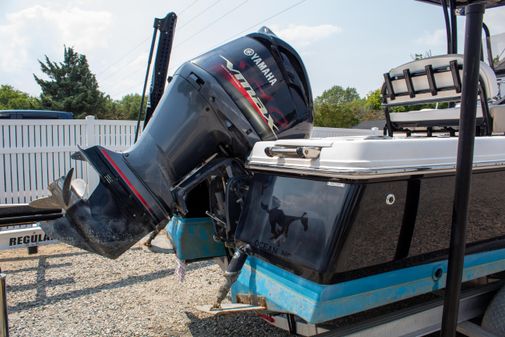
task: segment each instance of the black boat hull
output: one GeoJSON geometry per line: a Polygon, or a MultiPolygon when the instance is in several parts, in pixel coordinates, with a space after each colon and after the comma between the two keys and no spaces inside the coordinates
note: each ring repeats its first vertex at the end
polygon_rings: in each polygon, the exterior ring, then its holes
{"type": "MultiPolygon", "coordinates": [[[[420,175],[393,177],[386,180],[362,182],[341,182],[328,179],[283,175],[276,173],[261,172],[255,174],[236,235],[239,240],[250,244],[255,254],[265,260],[303,277],[322,284],[329,284],[395,269],[447,258],[451,223],[454,185],[454,174],[420,175]]],[[[473,175],[467,234],[468,253],[505,247],[505,189],[505,170],[475,171],[473,175]]]]}

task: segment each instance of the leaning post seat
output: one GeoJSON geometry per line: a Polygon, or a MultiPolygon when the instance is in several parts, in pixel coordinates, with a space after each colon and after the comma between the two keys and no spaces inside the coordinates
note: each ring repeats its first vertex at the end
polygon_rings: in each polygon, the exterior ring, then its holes
{"type": "MultiPolygon", "coordinates": [[[[384,74],[384,84],[382,88],[382,103],[385,109],[387,131],[391,136],[395,130],[409,133],[418,128],[426,129],[430,133],[435,127],[444,130],[456,130],[459,124],[460,109],[452,107],[445,109],[427,109],[398,113],[390,113],[390,107],[415,105],[444,102],[457,102],[461,101],[463,69],[463,55],[455,54],[436,56],[413,61],[395,68],[384,74]]],[[[477,108],[477,125],[481,134],[490,135],[493,129],[492,119],[487,100],[498,95],[498,88],[495,73],[486,63],[480,62],[479,90],[480,104],[477,108]]]]}

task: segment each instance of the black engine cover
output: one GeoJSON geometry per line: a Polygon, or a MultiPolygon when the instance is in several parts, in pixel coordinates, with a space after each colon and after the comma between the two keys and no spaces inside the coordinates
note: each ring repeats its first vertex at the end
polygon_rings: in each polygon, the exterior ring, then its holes
{"type": "Polygon", "coordinates": [[[296,52],[287,44],[271,34],[255,33],[230,42],[182,65],[174,75],[145,130],[136,144],[125,153],[115,153],[96,146],[82,151],[82,155],[97,171],[101,177],[99,185],[89,197],[66,209],[66,214],[62,219],[44,224],[43,228],[51,237],[114,259],[175,212],[178,206],[171,189],[209,160],[221,158],[234,158],[243,161],[256,141],[280,138],[298,138],[309,137],[312,127],[312,95],[304,66],[296,52]]]}

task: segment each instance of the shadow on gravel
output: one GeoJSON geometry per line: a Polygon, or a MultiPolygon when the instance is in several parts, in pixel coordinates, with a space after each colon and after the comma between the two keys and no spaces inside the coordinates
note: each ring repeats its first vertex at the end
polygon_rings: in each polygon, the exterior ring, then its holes
{"type": "MultiPolygon", "coordinates": [[[[133,276],[123,279],[93,287],[75,290],[49,297],[47,297],[46,288],[62,285],[66,285],[75,283],[74,278],[69,277],[51,280],[46,280],[46,268],[53,268],[72,267],[72,263],[60,263],[50,264],[48,260],[54,258],[59,258],[87,254],[91,254],[86,252],[75,252],[71,253],[63,253],[51,255],[42,255],[18,258],[0,259],[0,262],[4,261],[38,259],[38,266],[16,270],[3,270],[8,273],[27,271],[37,271],[35,283],[19,285],[7,285],[7,292],[18,292],[36,289],[36,296],[35,300],[18,303],[9,307],[9,312],[16,312],[29,309],[34,307],[52,304],[61,301],[80,297],[108,290],[127,287],[134,284],[143,283],[169,276],[174,274],[174,269],[165,269],[146,274],[133,276]]],[[[202,261],[189,264],[186,269],[187,272],[206,267],[212,264],[212,261],[202,261]]],[[[132,248],[132,250],[140,250],[143,248],[132,248]]],[[[165,248],[161,251],[155,253],[165,252],[165,248]]]]}
{"type": "Polygon", "coordinates": [[[209,266],[214,265],[212,264],[216,263],[211,260],[202,260],[204,261],[193,262],[187,265],[186,269],[187,273],[189,271],[195,270],[209,266]]]}
{"type": "Polygon", "coordinates": [[[145,249],[152,253],[170,254],[174,254],[175,252],[175,250],[171,248],[164,248],[156,246],[152,245],[154,246],[148,247],[145,248],[145,249]]]}
{"type": "MultiPolygon", "coordinates": [[[[92,253],[85,251],[80,251],[68,253],[61,253],[46,255],[41,255],[41,254],[22,257],[14,257],[2,258],[1,257],[0,262],[19,261],[32,260],[38,259],[42,257],[55,258],[73,257],[74,256],[85,255],[92,254],[92,253]]],[[[134,247],[129,249],[130,250],[135,250],[133,251],[142,250],[142,248],[138,247],[134,247]]],[[[67,266],[66,262],[65,264],[62,264],[62,267],[67,266]]],[[[52,265],[55,266],[57,265],[52,265]]]]}
{"type": "Polygon", "coordinates": [[[0,262],[17,261],[33,260],[38,259],[42,257],[58,258],[67,257],[77,256],[86,254],[90,254],[89,252],[81,251],[78,252],[54,254],[45,256],[43,255],[37,255],[22,257],[12,257],[0,259],[0,262]]]}
{"type": "Polygon", "coordinates": [[[259,336],[280,337],[291,336],[286,332],[269,325],[260,318],[255,313],[248,313],[234,314],[211,316],[203,318],[199,318],[195,314],[186,311],[185,314],[191,322],[188,325],[191,335],[197,337],[222,336],[259,336]]]}
{"type": "MultiPolygon", "coordinates": [[[[31,272],[36,271],[41,267],[27,267],[29,268],[13,269],[14,270],[3,269],[3,271],[9,274],[14,274],[26,272],[31,272]]],[[[71,263],[62,263],[58,264],[51,264],[46,266],[46,268],[59,268],[68,267],[72,265],[71,263]]]]}
{"type": "Polygon", "coordinates": [[[60,301],[76,298],[83,296],[88,295],[107,290],[127,287],[134,284],[147,282],[168,276],[174,273],[173,269],[168,269],[164,270],[160,270],[155,272],[142,275],[128,277],[128,278],[105,284],[93,287],[71,291],[54,296],[48,297],[45,296],[45,286],[47,282],[40,282],[42,290],[39,297],[39,287],[37,287],[37,294],[35,301],[20,302],[14,306],[9,307],[9,312],[16,312],[32,308],[37,306],[44,305],[53,304],[60,301]]]}
{"type": "Polygon", "coordinates": [[[71,255],[72,254],[58,254],[49,256],[41,255],[37,256],[38,262],[38,266],[36,267],[27,268],[15,270],[4,270],[4,272],[9,273],[36,271],[36,283],[16,285],[7,284],[7,292],[16,292],[27,291],[35,289],[36,291],[36,298],[34,302],[38,302],[46,298],[46,287],[52,287],[62,285],[66,285],[76,283],[73,277],[69,277],[51,280],[46,280],[45,276],[47,268],[60,268],[73,265],[71,263],[49,264],[47,260],[48,257],[59,257],[71,255]]]}
{"type": "MultiPolygon", "coordinates": [[[[39,283],[31,283],[33,284],[13,285],[7,285],[7,291],[9,292],[13,292],[26,291],[34,289],[39,289],[39,283]]],[[[74,278],[70,277],[66,277],[68,278],[63,278],[51,280],[47,280],[45,286],[52,287],[62,285],[66,285],[75,283],[75,282],[74,278]]]]}

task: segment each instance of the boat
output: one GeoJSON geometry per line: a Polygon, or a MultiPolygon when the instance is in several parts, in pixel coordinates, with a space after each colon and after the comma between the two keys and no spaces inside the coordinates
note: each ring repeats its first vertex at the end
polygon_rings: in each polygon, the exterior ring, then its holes
{"type": "MultiPolygon", "coordinates": [[[[33,202],[32,206],[62,208],[65,216],[43,224],[44,231],[51,237],[111,258],[117,257],[152,230],[165,225],[177,255],[184,264],[214,258],[224,266],[227,279],[216,298],[215,310],[231,288],[232,301],[269,312],[266,320],[275,320],[273,313],[288,314],[290,332],[295,318],[309,324],[319,324],[446,288],[448,276],[454,198],[458,173],[462,107],[471,95],[465,92],[465,72],[469,58],[456,52],[454,30],[447,32],[450,43],[447,54],[411,61],[384,73],[382,96],[386,122],[383,130],[375,129],[362,136],[350,135],[331,138],[311,138],[313,106],[310,84],[303,63],[295,50],[265,27],[259,32],[232,41],[184,64],[176,72],[139,141],[128,152],[116,153],[98,146],[80,150],[74,157],[90,162],[101,177],[99,185],[89,196],[85,196],[80,182],[72,181],[72,172],[50,185],[51,197],[33,202]],[[412,106],[444,103],[446,109],[428,108],[399,113],[393,109],[397,106],[412,106]]],[[[472,102],[476,117],[470,129],[475,135],[466,235],[466,248],[460,281],[467,282],[505,271],[505,190],[505,106],[493,65],[481,60],[473,93],[479,102],[472,102]]],[[[456,12],[463,14],[467,1],[426,1],[443,6],[449,25],[456,12]]],[[[505,3],[501,1],[487,1],[488,9],[505,3]]]]}

